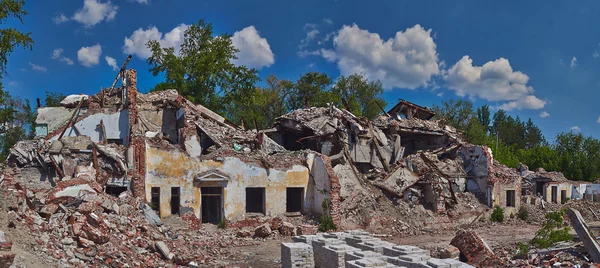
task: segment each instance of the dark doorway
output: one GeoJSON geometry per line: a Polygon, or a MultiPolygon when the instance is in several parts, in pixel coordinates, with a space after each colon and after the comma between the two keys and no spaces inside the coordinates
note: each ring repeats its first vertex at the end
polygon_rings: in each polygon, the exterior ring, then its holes
{"type": "Polygon", "coordinates": [[[152,187],[151,190],[151,204],[150,204],[152,208],[153,209],[159,212],[159,217],[160,215],[160,187],[152,187]]]}
{"type": "Polygon", "coordinates": [[[106,188],[105,192],[110,195],[116,196],[117,197],[123,192],[127,190],[127,187],[113,186],[107,185],[106,188]]]}
{"type": "Polygon", "coordinates": [[[567,202],[567,197],[566,190],[561,190],[561,203],[563,204],[567,202]]]}
{"type": "Polygon", "coordinates": [[[246,187],[246,213],[260,213],[265,214],[265,187],[246,187]]]}
{"type": "Polygon", "coordinates": [[[303,202],[304,188],[300,187],[289,187],[291,188],[287,188],[286,195],[286,212],[301,212],[302,210],[303,202]]]}
{"type": "Polygon", "coordinates": [[[515,207],[515,191],[513,190],[507,190],[506,193],[506,206],[509,207],[515,207]]]}
{"type": "Polygon", "coordinates": [[[180,212],[180,187],[171,187],[171,198],[170,202],[171,208],[171,214],[179,214],[180,212]]]}
{"type": "Polygon", "coordinates": [[[216,224],[220,222],[222,217],[222,199],[223,187],[201,187],[201,205],[202,219],[202,223],[211,223],[216,224]]]}
{"type": "Polygon", "coordinates": [[[536,183],[536,192],[539,196],[543,196],[544,194],[544,184],[547,182],[543,181],[539,181],[537,182],[536,183]]]}
{"type": "Polygon", "coordinates": [[[557,203],[557,193],[558,195],[557,190],[557,186],[552,186],[551,189],[551,202],[557,203]]]}

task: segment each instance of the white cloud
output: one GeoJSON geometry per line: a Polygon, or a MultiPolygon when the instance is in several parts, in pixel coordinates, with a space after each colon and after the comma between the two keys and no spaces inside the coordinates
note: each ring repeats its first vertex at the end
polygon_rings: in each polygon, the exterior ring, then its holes
{"type": "Polygon", "coordinates": [[[114,71],[118,70],[118,65],[117,67],[116,59],[109,56],[105,56],[105,59],[108,65],[111,66],[114,71]]]}
{"type": "Polygon", "coordinates": [[[334,24],[333,23],[333,22],[330,18],[326,18],[325,17],[324,22],[330,25],[334,24]]]}
{"type": "Polygon", "coordinates": [[[540,117],[543,118],[545,118],[550,116],[550,114],[545,111],[543,111],[540,113],[540,117]]]}
{"type": "Polygon", "coordinates": [[[31,62],[29,62],[29,64],[32,70],[43,72],[47,72],[47,68],[39,65],[37,65],[31,62]]]}
{"type": "Polygon", "coordinates": [[[600,123],[600,117],[597,117],[599,118],[595,121],[598,123],[600,123]]]}
{"type": "Polygon", "coordinates": [[[62,53],[65,51],[61,48],[58,48],[53,50],[52,59],[57,59],[68,64],[69,65],[73,65],[74,63],[70,58],[62,56],[62,53]]]}
{"type": "Polygon", "coordinates": [[[68,19],[62,12],[61,14],[56,16],[57,17],[52,18],[53,22],[56,24],[61,24],[69,21],[69,17],[68,19]]]}
{"type": "Polygon", "coordinates": [[[570,131],[575,132],[579,132],[581,131],[580,127],[576,126],[574,126],[570,128],[570,131]]]}
{"type": "Polygon", "coordinates": [[[64,50],[62,48],[58,48],[53,50],[52,59],[56,59],[60,58],[60,57],[62,54],[64,50]]]}
{"type": "Polygon", "coordinates": [[[592,58],[596,58],[600,57],[600,53],[596,50],[594,51],[592,56],[594,57],[592,58]]]}
{"type": "Polygon", "coordinates": [[[66,57],[62,57],[61,56],[60,61],[62,61],[68,64],[68,65],[72,65],[74,64],[73,60],[69,59],[71,58],[66,57]]]}
{"type": "Polygon", "coordinates": [[[136,2],[142,4],[148,4],[148,0],[133,0],[136,2]]]}
{"type": "Polygon", "coordinates": [[[298,46],[299,49],[303,49],[307,47],[312,40],[316,38],[316,37],[319,33],[319,31],[316,24],[308,23],[306,23],[303,28],[306,34],[306,37],[300,41],[300,43],[298,46]]]}
{"type": "Polygon", "coordinates": [[[83,66],[88,67],[88,68],[93,66],[99,64],[99,60],[102,53],[102,49],[100,45],[98,44],[88,47],[82,47],[78,50],[77,54],[78,60],[83,66]]]}
{"type": "Polygon", "coordinates": [[[327,60],[336,63],[342,75],[361,73],[370,80],[380,80],[385,88],[392,88],[396,87],[414,89],[422,86],[426,86],[431,77],[440,73],[439,59],[436,50],[436,45],[431,36],[431,29],[427,30],[418,25],[396,33],[394,38],[383,40],[378,34],[360,29],[356,24],[351,26],[344,25],[333,38],[333,50],[320,49],[319,53],[327,60]]]}
{"type": "Polygon", "coordinates": [[[333,32],[326,34],[322,39],[318,41],[318,45],[321,45],[329,41],[333,35],[334,36],[336,33],[337,32],[333,32]]]}
{"type": "Polygon", "coordinates": [[[169,32],[163,35],[157,28],[153,26],[148,28],[147,30],[140,28],[133,32],[130,37],[125,37],[123,49],[123,53],[136,55],[142,59],[146,59],[151,56],[151,51],[146,46],[147,42],[151,40],[156,40],[160,43],[162,47],[174,47],[177,55],[184,38],[184,33],[190,25],[180,24],[169,32]]]}
{"type": "Polygon", "coordinates": [[[526,109],[538,110],[544,108],[544,107],[547,102],[538,98],[537,97],[532,95],[528,95],[517,100],[508,102],[503,104],[499,106],[495,106],[495,108],[500,109],[502,109],[506,111],[510,111],[515,109],[519,110],[526,109]]]}
{"type": "Polygon", "coordinates": [[[240,65],[246,65],[247,67],[259,69],[266,66],[271,66],[274,62],[274,55],[270,48],[270,46],[265,38],[261,37],[259,33],[254,26],[249,26],[239,31],[235,32],[232,38],[232,42],[235,47],[240,50],[237,54],[238,59],[231,62],[240,65]]]}
{"type": "Polygon", "coordinates": [[[547,102],[540,99],[533,95],[534,89],[528,85],[529,80],[529,76],[519,71],[514,71],[507,59],[503,58],[488,62],[481,66],[477,66],[473,65],[473,60],[468,56],[464,56],[458,62],[445,72],[444,77],[447,87],[455,91],[457,95],[462,97],[467,96],[471,98],[478,97],[490,101],[511,101],[496,107],[497,108],[506,110],[521,109],[542,109],[547,102]]]}
{"type": "Polygon", "coordinates": [[[577,66],[577,58],[575,57],[573,57],[571,61],[570,66],[572,68],[576,66],[577,66]]]}
{"type": "Polygon", "coordinates": [[[118,7],[114,5],[109,1],[103,3],[98,0],[84,0],[83,7],[75,12],[72,18],[74,20],[81,23],[86,27],[91,27],[103,21],[112,21],[115,17],[117,13],[118,7]]]}

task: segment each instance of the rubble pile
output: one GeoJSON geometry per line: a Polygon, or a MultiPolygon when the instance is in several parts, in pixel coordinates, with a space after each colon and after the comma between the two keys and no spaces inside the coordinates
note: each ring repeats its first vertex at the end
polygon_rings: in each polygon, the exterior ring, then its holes
{"type": "Polygon", "coordinates": [[[412,233],[411,226],[422,226],[428,222],[450,222],[439,217],[443,215],[458,218],[463,214],[470,218],[486,209],[486,187],[494,186],[493,195],[502,195],[504,186],[513,187],[521,183],[519,173],[494,161],[490,151],[487,147],[471,145],[463,140],[459,132],[443,122],[397,116],[380,116],[371,121],[357,117],[346,110],[330,106],[328,107],[314,107],[296,110],[277,119],[274,130],[266,134],[288,150],[311,150],[330,156],[335,173],[340,180],[341,224],[347,226],[358,226],[372,230],[383,228],[392,229],[394,233],[412,233]],[[416,214],[403,212],[408,203],[409,209],[419,206],[425,209],[416,214]]]}
{"type": "MultiPolygon", "coordinates": [[[[117,198],[95,190],[98,185],[88,181],[74,186],[63,185],[61,181],[54,190],[35,192],[25,187],[9,177],[4,177],[2,197],[8,208],[8,227],[28,229],[36,238],[35,252],[53,257],[60,265],[97,265],[138,267],[143,266],[164,266],[170,263],[185,265],[204,264],[209,265],[232,254],[226,249],[233,246],[252,245],[253,241],[235,237],[233,234],[201,231],[185,232],[171,230],[164,226],[156,214],[150,209],[150,214],[141,208],[145,205],[125,192],[117,198]],[[57,194],[65,191],[73,192],[72,196],[57,194]],[[78,187],[77,191],[71,187],[78,187]]],[[[0,237],[0,246],[10,245],[0,237]]]]}

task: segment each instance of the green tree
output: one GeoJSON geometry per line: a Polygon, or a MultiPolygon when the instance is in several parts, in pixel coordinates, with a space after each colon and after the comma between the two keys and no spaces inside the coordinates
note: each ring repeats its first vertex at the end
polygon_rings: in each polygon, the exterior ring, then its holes
{"type": "Polygon", "coordinates": [[[256,70],[233,64],[232,60],[237,59],[236,54],[239,50],[232,44],[231,36],[227,34],[222,34],[218,36],[213,36],[213,25],[200,19],[197,23],[191,25],[185,32],[183,41],[177,55],[173,47],[162,47],[158,41],[152,40],[147,43],[147,47],[151,50],[152,54],[146,61],[151,66],[150,71],[155,76],[164,73],[166,81],[156,85],[153,90],[161,90],[171,88],[177,89],[179,93],[193,102],[199,103],[216,112],[224,113],[227,117],[235,119],[240,118],[238,108],[251,105],[249,96],[253,94],[255,90],[254,84],[259,80],[256,70]]]}
{"type": "MultiPolygon", "coordinates": [[[[357,116],[364,116],[371,119],[374,118],[381,113],[381,109],[377,106],[377,101],[382,107],[386,107],[386,103],[383,99],[379,97],[383,92],[383,88],[382,84],[379,80],[375,81],[370,81],[359,74],[354,74],[347,77],[343,76],[339,77],[332,89],[334,96],[343,98],[347,103],[351,112],[357,116]]],[[[341,102],[336,104],[340,106],[341,102]]]]}
{"type": "Polygon", "coordinates": [[[448,124],[453,126],[460,130],[464,131],[467,127],[474,116],[475,118],[475,113],[473,109],[473,104],[471,101],[462,99],[456,100],[452,99],[448,101],[443,101],[441,106],[434,105],[433,110],[436,114],[436,118],[439,119],[443,118],[447,120],[448,124]]]}
{"type": "Polygon", "coordinates": [[[288,104],[290,109],[294,110],[312,106],[316,107],[325,106],[328,102],[337,102],[338,97],[333,94],[329,87],[332,85],[332,78],[325,73],[313,72],[309,72],[302,75],[296,82],[290,93],[288,104]]]}
{"type": "Polygon", "coordinates": [[[477,113],[477,118],[479,122],[484,128],[486,131],[487,132],[489,130],[491,121],[490,116],[491,115],[490,112],[489,107],[488,105],[484,105],[482,106],[477,108],[476,115],[477,113]]]}
{"type": "Polygon", "coordinates": [[[525,138],[525,148],[533,148],[537,146],[545,145],[546,141],[540,129],[535,125],[534,124],[530,117],[529,119],[525,125],[525,133],[526,131],[525,138]]]}
{"type": "Polygon", "coordinates": [[[52,92],[46,91],[45,104],[46,107],[56,107],[60,106],[60,102],[67,97],[64,94],[56,92],[52,92]]]}
{"type": "MultiPolygon", "coordinates": [[[[3,90],[2,80],[0,82],[0,160],[4,160],[8,154],[11,147],[20,140],[26,139],[28,134],[27,129],[29,127],[29,135],[33,134],[32,128],[34,127],[33,123],[35,116],[31,109],[29,102],[11,97],[9,93],[3,90]]],[[[0,79],[2,79],[6,73],[6,69],[9,55],[18,47],[32,49],[33,39],[30,37],[31,33],[23,33],[14,28],[4,28],[0,30],[0,79]]],[[[28,14],[23,8],[25,2],[22,0],[2,0],[0,3],[0,23],[4,24],[11,18],[17,19],[22,23],[23,16],[28,14]]]]}
{"type": "Polygon", "coordinates": [[[255,119],[259,128],[267,128],[272,126],[276,118],[286,113],[288,110],[286,103],[289,93],[294,86],[293,82],[289,80],[280,80],[275,75],[271,75],[266,78],[267,86],[262,88],[261,87],[255,88],[250,97],[249,105],[241,108],[242,109],[241,114],[252,129],[255,127],[253,122],[255,119]]]}
{"type": "MultiPolygon", "coordinates": [[[[32,49],[33,41],[31,37],[31,33],[23,33],[14,28],[10,27],[1,29],[0,30],[0,77],[1,79],[6,72],[6,68],[8,61],[8,57],[16,47],[20,47],[32,49]]],[[[23,16],[27,15],[27,12],[22,8],[25,3],[24,0],[0,0],[0,24],[4,24],[11,18],[17,19],[23,24],[23,16]]]]}

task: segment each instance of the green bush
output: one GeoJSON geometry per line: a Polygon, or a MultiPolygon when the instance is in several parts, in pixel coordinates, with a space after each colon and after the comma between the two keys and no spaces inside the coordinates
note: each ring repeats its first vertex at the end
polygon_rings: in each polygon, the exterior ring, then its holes
{"type": "Polygon", "coordinates": [[[331,230],[333,231],[337,230],[337,227],[333,221],[332,217],[331,216],[327,214],[320,217],[320,221],[318,229],[318,231],[322,232],[326,232],[331,230]]]}
{"type": "Polygon", "coordinates": [[[227,223],[228,224],[226,219],[222,219],[217,225],[218,228],[221,229],[225,229],[227,227],[227,223]]]}
{"type": "Polygon", "coordinates": [[[529,213],[525,207],[523,206],[521,206],[518,212],[518,218],[524,221],[526,221],[528,219],[529,213]]]}
{"type": "Polygon", "coordinates": [[[550,212],[546,214],[546,219],[542,226],[536,233],[535,237],[532,239],[531,244],[539,248],[546,248],[550,247],[555,244],[562,241],[568,241],[572,239],[572,237],[569,233],[569,227],[563,227],[563,218],[565,214],[565,209],[558,211],[550,212]]]}
{"type": "Polygon", "coordinates": [[[501,207],[497,206],[496,205],[491,215],[490,220],[496,222],[503,222],[504,218],[504,211],[501,207]]]}
{"type": "Polygon", "coordinates": [[[322,205],[322,206],[324,213],[320,218],[320,222],[319,224],[318,231],[322,232],[326,232],[330,230],[334,230],[333,231],[337,230],[337,227],[333,221],[333,219],[329,213],[329,204],[328,200],[323,200],[322,205]]]}
{"type": "Polygon", "coordinates": [[[521,255],[528,254],[529,250],[529,246],[528,244],[519,242],[517,245],[517,255],[521,255]]]}

